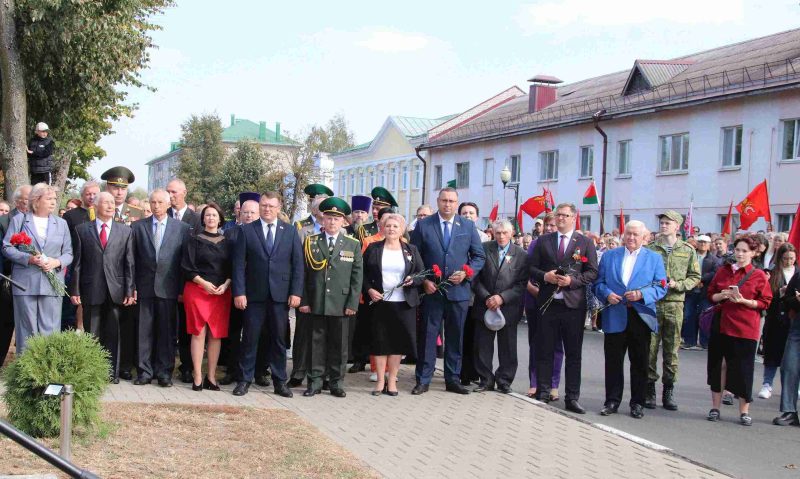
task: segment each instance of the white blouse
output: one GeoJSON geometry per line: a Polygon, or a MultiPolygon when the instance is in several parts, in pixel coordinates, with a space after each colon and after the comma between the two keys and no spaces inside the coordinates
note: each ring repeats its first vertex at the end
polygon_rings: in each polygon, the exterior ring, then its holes
{"type": "Polygon", "coordinates": [[[40,217],[33,215],[32,216],[35,228],[37,235],[42,243],[46,238],[47,229],[49,217],[40,217]]]}
{"type": "Polygon", "coordinates": [[[385,301],[392,302],[398,302],[405,301],[405,297],[403,288],[399,286],[404,281],[405,266],[405,262],[402,249],[392,250],[384,248],[383,252],[381,268],[382,274],[382,286],[385,293],[391,289],[395,288],[392,293],[385,301]]]}

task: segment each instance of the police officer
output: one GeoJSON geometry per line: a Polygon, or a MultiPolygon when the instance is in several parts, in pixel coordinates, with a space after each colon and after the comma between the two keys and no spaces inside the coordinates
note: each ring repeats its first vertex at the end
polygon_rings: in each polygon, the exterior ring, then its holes
{"type": "Polygon", "coordinates": [[[662,404],[665,409],[673,411],[679,409],[674,397],[674,387],[678,374],[678,354],[681,338],[685,293],[695,287],[702,275],[694,248],[677,237],[683,218],[679,213],[673,210],[669,210],[658,216],[660,233],[656,240],[647,245],[647,248],[661,255],[664,262],[668,284],[667,295],[657,303],[658,330],[651,336],[649,358],[648,384],[644,407],[651,409],[656,407],[655,383],[658,379],[657,362],[659,347],[663,342],[662,355],[663,359],[662,372],[662,404]]]}
{"type": "MultiPolygon", "coordinates": [[[[322,184],[308,184],[303,191],[308,197],[308,202],[309,216],[303,220],[299,220],[294,223],[299,231],[306,230],[311,227],[315,234],[321,232],[321,224],[319,219],[315,214],[315,200],[323,199],[334,196],[334,192],[329,188],[322,184]]],[[[316,201],[316,205],[318,205],[320,201],[316,201]]],[[[301,242],[304,238],[301,234],[301,242]]]]}
{"type": "Polygon", "coordinates": [[[321,392],[324,375],[330,380],[330,392],[334,397],[346,397],[343,385],[346,365],[349,317],[356,314],[363,280],[363,266],[360,242],[344,234],[342,227],[345,216],[352,212],[349,206],[343,199],[332,197],[321,202],[320,209],[324,215],[322,232],[316,235],[308,236],[304,243],[305,269],[305,286],[299,312],[310,315],[312,327],[311,358],[307,389],[303,396],[311,397],[321,392]]]}

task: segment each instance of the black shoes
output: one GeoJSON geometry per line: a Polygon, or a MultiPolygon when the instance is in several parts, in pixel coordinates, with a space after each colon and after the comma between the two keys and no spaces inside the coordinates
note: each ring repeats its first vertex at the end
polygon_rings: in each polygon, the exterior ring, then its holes
{"type": "Polygon", "coordinates": [[[585,414],[586,412],[584,408],[579,404],[578,400],[572,399],[565,400],[566,410],[573,412],[577,414],[585,414]]]}
{"type": "Polygon", "coordinates": [[[545,404],[547,404],[550,402],[550,398],[549,394],[545,393],[543,394],[538,394],[537,398],[535,399],[545,404]]]}
{"type": "Polygon", "coordinates": [[[429,385],[427,384],[423,384],[417,383],[410,393],[413,395],[420,395],[429,391],[429,385]]]}
{"type": "Polygon", "coordinates": [[[315,395],[320,393],[322,391],[319,389],[314,389],[310,387],[307,387],[309,388],[304,391],[303,396],[308,397],[312,397],[315,395]]]}
{"type": "Polygon", "coordinates": [[[397,390],[393,391],[391,391],[388,389],[388,385],[384,387],[382,393],[391,397],[395,397],[399,394],[397,390]]]}
{"type": "Polygon", "coordinates": [[[365,364],[361,362],[353,362],[353,365],[346,371],[349,373],[356,373],[360,372],[365,371],[365,364]]]}
{"type": "Polygon", "coordinates": [[[290,388],[296,388],[302,385],[303,381],[302,379],[292,378],[288,381],[287,386],[290,388]]]}
{"type": "Polygon", "coordinates": [[[617,413],[619,405],[615,403],[609,403],[604,405],[600,412],[600,415],[605,416],[609,416],[617,413]]]}
{"type": "MultiPolygon", "coordinates": [[[[165,387],[165,388],[174,386],[171,378],[159,378],[158,381],[158,385],[161,387],[165,387]]],[[[192,380],[191,378],[189,382],[193,381],[192,380]]]]}
{"type": "Polygon", "coordinates": [[[123,370],[119,372],[119,379],[120,379],[128,381],[132,380],[132,376],[131,372],[126,370],[123,370]]]}
{"type": "Polygon", "coordinates": [[[274,392],[275,394],[286,398],[290,398],[293,397],[293,393],[284,383],[280,382],[275,382],[274,392]]]}
{"type": "Polygon", "coordinates": [[[204,379],[204,380],[202,385],[204,389],[207,389],[213,391],[220,391],[219,385],[211,382],[208,376],[207,375],[204,379]]]}
{"type": "Polygon", "coordinates": [[[631,407],[630,413],[631,417],[638,419],[642,419],[644,415],[644,410],[642,406],[643,405],[636,404],[632,404],[631,407]]]}
{"type": "Polygon", "coordinates": [[[458,394],[466,395],[469,394],[469,390],[465,387],[459,383],[447,383],[446,386],[446,391],[458,394]]]}
{"type": "Polygon", "coordinates": [[[346,397],[346,393],[343,389],[339,388],[333,388],[330,390],[330,394],[335,397],[342,398],[346,397]]]}
{"type": "Polygon", "coordinates": [[[135,385],[147,385],[151,383],[152,382],[152,378],[144,377],[139,377],[132,383],[135,385]]]}
{"type": "Polygon", "coordinates": [[[328,391],[330,388],[330,384],[328,380],[323,380],[322,389],[324,391],[328,391]]]}
{"type": "Polygon", "coordinates": [[[109,382],[112,384],[119,384],[119,377],[111,376],[109,378],[109,382]]]}
{"type": "Polygon", "coordinates": [[[200,383],[202,384],[196,384],[192,383],[192,385],[191,389],[194,391],[202,391],[204,386],[202,382],[200,383]]]}
{"type": "Polygon", "coordinates": [[[259,386],[263,387],[267,387],[271,385],[272,384],[268,376],[257,376],[255,379],[255,383],[259,386]]]}
{"type": "Polygon", "coordinates": [[[238,396],[243,396],[247,394],[251,383],[249,382],[243,381],[239,381],[233,391],[233,395],[238,396]]]}
{"type": "Polygon", "coordinates": [[[647,387],[644,407],[650,409],[656,409],[656,399],[655,382],[648,382],[647,387]]]}
{"type": "Polygon", "coordinates": [[[180,374],[180,378],[181,382],[186,383],[192,383],[193,381],[192,371],[181,371],[180,374]]]}
{"type": "Polygon", "coordinates": [[[662,402],[664,409],[672,411],[678,410],[678,406],[674,399],[674,385],[664,385],[662,393],[662,402]]]}
{"type": "Polygon", "coordinates": [[[773,419],[773,424],[780,426],[800,425],[800,420],[796,412],[786,412],[773,419]]]}
{"type": "Polygon", "coordinates": [[[492,391],[494,390],[494,386],[482,381],[473,389],[473,392],[481,392],[492,391]]]}
{"type": "Polygon", "coordinates": [[[513,391],[512,390],[510,386],[506,384],[499,384],[497,387],[497,391],[504,394],[509,394],[513,391]]]}

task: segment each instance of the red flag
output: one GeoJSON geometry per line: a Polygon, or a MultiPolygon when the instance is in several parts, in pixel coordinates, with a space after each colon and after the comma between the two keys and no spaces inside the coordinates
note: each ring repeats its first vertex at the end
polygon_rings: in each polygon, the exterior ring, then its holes
{"type": "Polygon", "coordinates": [[[523,211],[521,207],[518,211],[517,216],[517,223],[518,233],[522,233],[524,231],[523,220],[523,211]]]}
{"type": "Polygon", "coordinates": [[[543,186],[543,195],[545,199],[545,212],[548,213],[552,212],[555,207],[555,204],[553,196],[550,190],[543,186]]]}
{"type": "Polygon", "coordinates": [[[796,250],[800,251],[800,203],[793,221],[792,226],[789,233],[788,242],[795,246],[796,250]]]}
{"type": "Polygon", "coordinates": [[[579,210],[576,206],[576,229],[580,230],[581,229],[580,214],[579,210]]]}
{"type": "Polygon", "coordinates": [[[724,224],[722,230],[721,234],[724,236],[730,236],[732,232],[732,213],[733,205],[731,201],[728,213],[724,224]]]}
{"type": "Polygon", "coordinates": [[[624,214],[622,206],[620,206],[619,225],[619,231],[621,236],[624,232],[625,228],[625,221],[624,214]]]}
{"type": "Polygon", "coordinates": [[[499,205],[499,201],[497,201],[493,207],[490,213],[489,218],[491,222],[493,222],[497,221],[499,205]]]}
{"type": "Polygon", "coordinates": [[[527,200],[520,206],[520,210],[524,212],[533,218],[535,218],[546,210],[545,203],[545,196],[543,195],[531,197],[527,200]]]}
{"type": "Polygon", "coordinates": [[[769,207],[769,200],[766,179],[762,183],[758,184],[736,208],[740,215],[740,229],[747,230],[759,217],[763,217],[769,223],[771,223],[771,215],[769,207]]]}
{"type": "Polygon", "coordinates": [[[592,181],[589,186],[585,192],[583,196],[583,204],[598,204],[598,198],[596,188],[594,182],[592,181]]]}

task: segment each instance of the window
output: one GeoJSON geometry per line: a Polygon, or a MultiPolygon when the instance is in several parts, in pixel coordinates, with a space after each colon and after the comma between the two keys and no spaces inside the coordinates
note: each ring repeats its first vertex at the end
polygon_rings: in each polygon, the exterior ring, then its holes
{"type": "Polygon", "coordinates": [[[483,183],[485,185],[493,185],[495,181],[494,178],[494,158],[488,158],[484,160],[483,183]]]}
{"type": "Polygon", "coordinates": [[[363,194],[365,191],[365,172],[361,171],[359,175],[359,192],[363,194]]]}
{"type": "Polygon", "coordinates": [[[375,171],[373,170],[369,172],[369,189],[370,193],[375,186],[375,171]]]}
{"type": "Polygon", "coordinates": [[[558,150],[553,150],[555,151],[540,152],[540,181],[557,180],[558,176],[558,150]]]}
{"type": "Polygon", "coordinates": [[[593,175],[593,146],[584,146],[580,148],[580,156],[581,160],[580,165],[580,178],[591,178],[593,175]]]}
{"type": "Polygon", "coordinates": [[[592,219],[590,215],[581,215],[580,220],[580,224],[579,226],[581,231],[588,232],[586,231],[591,231],[591,219],[592,219]]]}
{"type": "Polygon", "coordinates": [[[390,184],[389,190],[394,191],[396,191],[397,182],[396,179],[396,169],[395,167],[391,167],[390,169],[389,167],[389,186],[390,184]]]}
{"type": "Polygon", "coordinates": [[[356,184],[355,173],[351,171],[350,176],[350,189],[351,195],[357,194],[356,193],[356,184]]]}
{"type": "Polygon", "coordinates": [[[403,190],[407,190],[408,188],[408,167],[407,165],[403,165],[401,171],[401,189],[403,190]]]}
{"type": "Polygon", "coordinates": [[[462,163],[456,163],[456,188],[469,188],[469,162],[464,162],[462,163]]]}
{"type": "Polygon", "coordinates": [[[676,135],[660,136],[660,172],[683,172],[688,171],[689,145],[689,133],[685,133],[676,135]]]}
{"type": "Polygon", "coordinates": [[[618,175],[623,176],[630,175],[631,173],[630,155],[631,151],[631,140],[618,141],[618,175]]]}
{"type": "Polygon", "coordinates": [[[442,187],[442,166],[437,164],[434,168],[434,188],[439,191],[442,187]]]}
{"type": "MultiPolygon", "coordinates": [[[[731,233],[734,234],[739,229],[740,223],[740,219],[738,214],[732,214],[731,227],[731,233]]],[[[727,213],[725,214],[718,215],[719,232],[723,230],[727,217],[727,213]]]]}
{"type": "Polygon", "coordinates": [[[385,187],[386,185],[386,169],[383,167],[381,167],[378,174],[378,186],[385,187]]]}
{"type": "Polygon", "coordinates": [[[741,165],[742,147],[742,126],[737,126],[733,127],[727,127],[722,129],[722,167],[735,167],[741,165]]]}
{"type": "Polygon", "coordinates": [[[344,172],[340,172],[340,177],[339,186],[340,194],[342,197],[346,196],[346,175],[344,172]]]}
{"type": "Polygon", "coordinates": [[[777,214],[777,225],[776,232],[789,232],[791,228],[794,216],[794,214],[777,214]]]}
{"type": "Polygon", "coordinates": [[[422,168],[420,164],[415,164],[414,167],[414,188],[416,189],[421,188],[422,184],[422,168]]]}
{"type": "Polygon", "coordinates": [[[795,119],[793,120],[784,120],[782,158],[784,160],[795,160],[800,159],[800,119],[795,119]]]}
{"type": "Polygon", "coordinates": [[[508,159],[506,163],[511,173],[510,183],[519,183],[521,176],[521,159],[520,155],[511,155],[508,159]]]}

